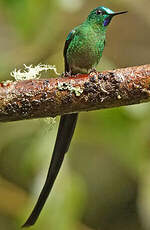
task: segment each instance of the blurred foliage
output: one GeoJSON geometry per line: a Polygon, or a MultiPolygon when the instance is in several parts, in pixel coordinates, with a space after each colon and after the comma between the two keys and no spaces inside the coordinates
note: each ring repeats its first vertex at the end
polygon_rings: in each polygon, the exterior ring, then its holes
{"type": "Polygon", "coordinates": [[[40,26],[41,27],[42,27],[43,23],[47,18],[50,12],[52,15],[53,4],[54,6],[54,1],[44,0],[44,5],[42,0],[31,0],[33,1],[27,0],[21,0],[23,1],[17,0],[1,0],[2,4],[2,6],[4,9],[4,13],[8,19],[12,24],[16,30],[23,40],[28,39],[33,40],[34,36],[38,36],[40,26]]]}
{"type": "MultiPolygon", "coordinates": [[[[150,200],[149,196],[150,190],[149,182],[150,178],[149,170],[150,166],[150,107],[148,103],[134,106],[85,113],[81,113],[74,137],[69,151],[51,194],[34,229],[77,230],[101,229],[106,230],[150,230],[150,200]]],[[[83,21],[91,9],[101,4],[116,10],[129,10],[128,15],[116,18],[112,22],[107,34],[106,47],[101,61],[97,69],[101,70],[148,63],[150,59],[150,31],[149,0],[128,0],[104,1],[99,2],[94,0],[0,0],[0,79],[10,79],[10,71],[26,64],[35,64],[40,63],[55,64],[60,73],[64,68],[63,54],[64,40],[71,29],[83,21]]],[[[52,128],[44,119],[0,124],[0,229],[11,230],[19,229],[32,209],[44,182],[48,168],[57,130],[57,124],[52,128]]],[[[50,77],[49,73],[46,77],[50,77]]]]}

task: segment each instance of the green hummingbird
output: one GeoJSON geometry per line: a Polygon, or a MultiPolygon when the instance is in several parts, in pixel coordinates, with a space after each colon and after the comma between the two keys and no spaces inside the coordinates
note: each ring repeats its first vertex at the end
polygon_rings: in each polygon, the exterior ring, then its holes
{"type": "MultiPolygon", "coordinates": [[[[118,12],[114,12],[108,8],[101,6],[92,10],[85,21],[81,24],[73,29],[68,35],[65,44],[64,49],[65,71],[73,75],[80,73],[87,73],[96,67],[100,60],[103,51],[105,46],[106,32],[109,24],[114,16],[121,14],[127,13],[127,11],[118,12]]],[[[68,150],[75,128],[78,116],[78,113],[74,113],[61,116],[57,136],[53,153],[49,169],[45,183],[37,202],[31,214],[23,226],[24,227],[33,225],[36,221],[48,197],[63,161],[65,154],[68,150]]]]}

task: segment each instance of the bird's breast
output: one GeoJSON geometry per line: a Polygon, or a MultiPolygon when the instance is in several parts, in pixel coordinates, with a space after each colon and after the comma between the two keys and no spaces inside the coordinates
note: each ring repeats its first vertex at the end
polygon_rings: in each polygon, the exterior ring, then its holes
{"type": "Polygon", "coordinates": [[[96,66],[100,60],[104,47],[104,38],[94,33],[88,33],[88,32],[84,34],[80,34],[74,37],[74,38],[71,42],[69,48],[68,46],[67,55],[67,61],[71,72],[89,72],[87,71],[95,67],[97,67],[96,66]]]}

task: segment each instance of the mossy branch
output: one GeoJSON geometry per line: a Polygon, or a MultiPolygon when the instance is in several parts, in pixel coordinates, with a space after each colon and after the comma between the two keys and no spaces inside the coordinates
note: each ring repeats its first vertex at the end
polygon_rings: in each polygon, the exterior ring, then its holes
{"type": "Polygon", "coordinates": [[[150,65],[142,65],[144,66],[139,66],[100,72],[92,72],[89,74],[80,74],[73,76],[45,79],[37,79],[0,83],[0,121],[4,122],[27,119],[46,117],[59,115],[76,112],[87,111],[108,108],[116,107],[146,102],[150,101],[150,65]]]}

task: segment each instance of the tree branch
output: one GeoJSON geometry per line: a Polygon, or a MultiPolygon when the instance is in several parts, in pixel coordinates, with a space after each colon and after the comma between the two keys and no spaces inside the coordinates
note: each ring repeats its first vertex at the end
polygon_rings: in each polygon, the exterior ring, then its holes
{"type": "Polygon", "coordinates": [[[150,101],[150,65],[144,65],[142,66],[132,67],[114,70],[112,71],[96,72],[92,72],[89,74],[79,74],[74,77],[70,76],[64,77],[46,79],[42,79],[19,81],[0,83],[0,121],[4,122],[18,120],[46,117],[60,115],[68,113],[86,111],[93,110],[116,107],[150,101]]]}

